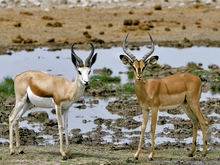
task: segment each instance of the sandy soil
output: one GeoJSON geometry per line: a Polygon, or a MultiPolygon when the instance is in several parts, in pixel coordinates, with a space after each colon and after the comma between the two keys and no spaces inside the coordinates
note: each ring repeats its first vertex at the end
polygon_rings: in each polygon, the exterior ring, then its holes
{"type": "Polygon", "coordinates": [[[214,5],[208,5],[200,3],[195,4],[191,4],[184,7],[170,7],[161,5],[157,8],[153,6],[123,7],[111,8],[86,8],[76,7],[72,8],[66,7],[53,7],[45,9],[40,7],[14,8],[1,8],[0,13],[0,54],[10,53],[10,50],[31,49],[35,47],[45,46],[57,48],[70,48],[70,45],[74,42],[83,43],[76,48],[91,48],[85,43],[91,41],[98,47],[121,46],[124,38],[127,33],[130,32],[129,41],[135,44],[142,45],[150,41],[146,32],[150,32],[156,44],[165,46],[188,47],[193,45],[212,46],[220,46],[220,39],[219,34],[220,28],[220,9],[214,5]]]}

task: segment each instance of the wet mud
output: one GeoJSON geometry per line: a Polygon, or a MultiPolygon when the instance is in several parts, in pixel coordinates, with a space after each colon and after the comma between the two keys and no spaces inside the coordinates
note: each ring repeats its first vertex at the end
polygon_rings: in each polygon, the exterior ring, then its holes
{"type": "MultiPolygon", "coordinates": [[[[99,145],[109,144],[113,145],[117,144],[133,149],[137,147],[139,140],[141,122],[136,120],[136,117],[141,118],[142,111],[133,94],[133,97],[118,97],[113,101],[109,101],[106,107],[102,107],[113,115],[118,115],[118,119],[105,118],[105,119],[98,116],[95,116],[93,121],[89,121],[85,118],[82,119],[82,123],[92,122],[97,126],[91,131],[83,133],[81,129],[77,127],[69,131],[70,141],[71,144],[99,145]],[[104,138],[108,136],[112,139],[107,142],[104,138]]],[[[181,142],[185,139],[191,138],[193,133],[192,122],[187,118],[182,116],[184,113],[180,107],[177,108],[160,111],[161,113],[166,112],[165,115],[160,116],[159,112],[157,125],[162,126],[162,130],[156,134],[156,137],[164,139],[161,143],[156,145],[156,149],[163,148],[183,148],[185,147],[190,148],[192,142],[181,142]],[[170,139],[174,139],[173,143],[165,139],[170,139]]],[[[28,124],[41,123],[41,128],[39,132],[36,132],[32,129],[20,128],[21,141],[22,145],[44,145],[48,144],[43,137],[44,135],[52,136],[53,143],[58,144],[59,142],[58,125],[57,120],[50,119],[48,113],[44,111],[31,112],[31,110],[26,117],[22,117],[21,121],[27,121],[28,124]]],[[[208,78],[204,75],[200,76],[203,86],[203,92],[211,90],[212,83],[216,81],[215,78],[219,72],[219,66],[210,65],[208,70],[204,70],[198,65],[192,65],[176,68],[172,68],[168,65],[162,66],[158,65],[154,66],[149,66],[147,69],[149,73],[148,74],[153,77],[161,77],[182,72],[188,72],[191,70],[199,72],[207,72],[208,78]]],[[[220,124],[220,111],[218,107],[220,106],[220,99],[214,98],[213,99],[209,99],[200,102],[201,110],[203,114],[208,121],[207,130],[209,148],[218,148],[220,144],[218,140],[220,137],[220,130],[217,125],[220,124]]],[[[0,137],[8,139],[8,133],[9,133],[7,125],[8,121],[8,115],[14,106],[15,100],[14,98],[9,98],[5,100],[1,100],[1,105],[5,111],[0,113],[0,120],[1,124],[0,137]]],[[[87,96],[94,95],[93,91],[97,90],[96,97],[102,98],[115,96],[111,89],[107,90],[105,89],[105,94],[101,93],[104,89],[92,89],[90,88],[85,91],[87,96]]],[[[92,107],[96,104],[99,104],[99,99],[84,100],[80,101],[74,106],[79,109],[85,109],[88,107],[92,107]]],[[[144,148],[149,148],[151,139],[150,130],[146,130],[146,140],[144,144],[144,148]]],[[[1,145],[7,146],[9,142],[5,142],[1,145]]],[[[55,115],[54,108],[50,112],[55,115]]]]}

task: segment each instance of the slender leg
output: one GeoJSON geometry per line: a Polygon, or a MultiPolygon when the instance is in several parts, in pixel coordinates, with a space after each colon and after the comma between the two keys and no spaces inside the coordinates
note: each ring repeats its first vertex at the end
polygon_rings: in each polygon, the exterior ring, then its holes
{"type": "Polygon", "coordinates": [[[151,138],[152,142],[151,151],[148,158],[150,159],[148,160],[153,160],[154,150],[154,145],[155,135],[156,125],[158,113],[158,108],[152,108],[152,118],[151,127],[151,131],[152,137],[151,138]]]}
{"type": "Polygon", "coordinates": [[[205,124],[202,122],[200,122],[201,130],[202,128],[203,140],[203,152],[202,156],[205,157],[207,152],[207,140],[206,127],[206,122],[205,124]]]}
{"type": "Polygon", "coordinates": [[[68,133],[68,109],[66,109],[65,111],[64,109],[63,118],[64,116],[64,121],[65,135],[66,147],[66,151],[69,156],[70,156],[71,152],[69,148],[68,133]]]}
{"type": "Polygon", "coordinates": [[[15,129],[16,143],[16,147],[18,151],[18,154],[22,154],[25,152],[21,149],[20,148],[20,140],[19,131],[18,122],[20,121],[16,120],[14,126],[15,124],[15,129]]]}
{"type": "Polygon", "coordinates": [[[26,102],[23,107],[17,115],[17,117],[14,124],[15,125],[15,129],[16,143],[16,147],[18,151],[19,154],[23,154],[24,152],[20,147],[20,143],[19,128],[19,123],[18,125],[20,117],[28,110],[32,107],[33,107],[33,104],[29,103],[31,102],[26,102]]]}
{"type": "Polygon", "coordinates": [[[134,156],[135,159],[138,160],[139,155],[141,151],[143,142],[144,135],[146,128],[147,123],[149,118],[149,110],[146,110],[142,108],[142,114],[143,112],[142,121],[141,132],[140,139],[137,152],[136,153],[134,156]]]}
{"type": "MultiPolygon", "coordinates": [[[[199,121],[201,128],[203,136],[203,154],[204,158],[206,156],[207,148],[207,142],[206,127],[207,122],[200,110],[199,102],[194,101],[196,102],[191,102],[190,101],[189,106],[192,111],[192,112],[197,119],[197,123],[199,121]]],[[[194,135],[197,136],[197,134],[198,126],[197,126],[194,128],[194,132],[195,131],[197,132],[192,135],[196,134],[194,135]]],[[[193,136],[193,139],[195,143],[194,146],[196,143],[196,137],[193,136]]],[[[193,151],[196,151],[194,150],[192,150],[191,154],[193,154],[193,151]]],[[[194,121],[193,121],[194,123],[196,122],[194,121]]],[[[188,155],[191,156],[193,155],[188,155]]]]}
{"type": "Polygon", "coordinates": [[[23,114],[27,111],[30,106],[32,106],[33,105],[29,102],[28,104],[26,101],[23,101],[28,97],[24,96],[24,98],[20,102],[16,100],[16,104],[15,107],[9,116],[9,132],[10,146],[9,144],[10,153],[11,155],[15,153],[15,151],[13,147],[13,126],[15,125],[16,144],[17,147],[19,151],[19,153],[23,153],[23,151],[21,151],[19,147],[20,147],[20,142],[18,128],[18,121],[23,114]]]}
{"type": "Polygon", "coordinates": [[[10,155],[16,154],[15,153],[13,145],[13,124],[14,124],[10,118],[10,115],[9,118],[9,132],[10,146],[9,144],[10,155]]]}
{"type": "Polygon", "coordinates": [[[188,104],[187,103],[183,103],[181,106],[185,112],[188,117],[189,117],[192,122],[193,126],[193,137],[191,150],[188,156],[191,157],[193,157],[193,155],[196,149],[196,141],[198,129],[198,121],[196,117],[191,110],[188,104]]]}
{"type": "Polygon", "coordinates": [[[67,158],[64,150],[63,143],[63,132],[62,119],[61,114],[62,116],[61,112],[61,108],[60,105],[56,105],[55,108],[56,106],[56,111],[58,122],[58,128],[60,136],[60,151],[63,158],[61,159],[66,160],[67,158]]]}

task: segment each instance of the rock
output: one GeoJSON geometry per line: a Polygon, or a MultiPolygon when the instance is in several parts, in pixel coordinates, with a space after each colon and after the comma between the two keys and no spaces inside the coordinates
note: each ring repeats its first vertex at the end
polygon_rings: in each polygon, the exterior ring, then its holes
{"type": "Polygon", "coordinates": [[[47,119],[49,118],[49,117],[46,111],[38,111],[34,112],[30,112],[27,117],[31,119],[28,119],[29,121],[34,120],[34,121],[43,122],[47,119]]]}
{"type": "Polygon", "coordinates": [[[133,20],[129,19],[125,20],[124,19],[123,25],[128,26],[129,26],[133,25],[133,20]]]}
{"type": "Polygon", "coordinates": [[[162,8],[161,4],[156,4],[154,7],[155,10],[162,10],[162,8]]]}

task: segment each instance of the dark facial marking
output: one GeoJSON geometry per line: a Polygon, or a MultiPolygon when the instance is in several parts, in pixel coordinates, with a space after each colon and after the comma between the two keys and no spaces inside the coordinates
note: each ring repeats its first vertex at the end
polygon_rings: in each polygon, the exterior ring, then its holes
{"type": "Polygon", "coordinates": [[[81,73],[78,69],[78,74],[81,75],[81,73]]]}
{"type": "Polygon", "coordinates": [[[138,74],[141,74],[141,68],[138,68],[138,74]]]}

